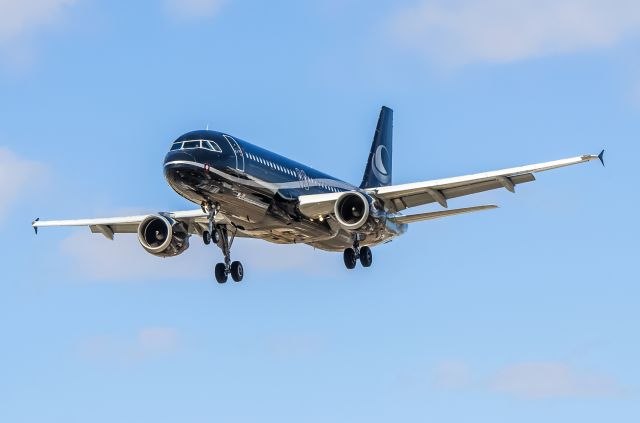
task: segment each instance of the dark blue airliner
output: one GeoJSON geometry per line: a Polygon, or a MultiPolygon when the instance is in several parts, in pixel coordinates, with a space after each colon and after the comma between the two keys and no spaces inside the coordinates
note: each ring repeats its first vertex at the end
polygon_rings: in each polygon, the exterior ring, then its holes
{"type": "Polygon", "coordinates": [[[231,247],[235,236],[257,238],[280,244],[307,244],[319,249],[342,252],[347,269],[353,269],[359,260],[364,268],[372,265],[371,247],[389,241],[405,233],[410,223],[498,207],[490,205],[447,210],[449,199],[499,188],[515,192],[515,186],[535,180],[534,173],[603,158],[603,153],[471,175],[398,185],[392,185],[392,109],[382,107],[361,185],[356,186],[225,133],[203,130],[186,133],[173,142],[164,160],[164,175],[169,184],[180,195],[201,207],[196,210],[113,218],[33,222],[34,228],[49,226],[89,226],[91,231],[113,239],[115,233],[136,233],[143,248],[154,256],[167,257],[181,254],[188,248],[190,235],[199,235],[205,244],[213,243],[220,247],[225,261],[215,266],[215,278],[220,283],[226,282],[229,273],[237,283],[243,279],[243,267],[240,262],[231,260],[231,247]],[[404,209],[437,202],[444,210],[408,215],[400,214],[404,209]]]}

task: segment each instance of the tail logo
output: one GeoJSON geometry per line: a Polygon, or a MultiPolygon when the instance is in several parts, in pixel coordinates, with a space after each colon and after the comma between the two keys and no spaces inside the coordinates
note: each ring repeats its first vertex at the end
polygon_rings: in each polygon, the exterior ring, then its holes
{"type": "Polygon", "coordinates": [[[372,164],[372,169],[374,174],[379,181],[383,183],[386,183],[390,180],[390,176],[385,166],[385,162],[388,162],[389,156],[386,146],[382,145],[379,145],[376,150],[374,156],[372,164]]]}

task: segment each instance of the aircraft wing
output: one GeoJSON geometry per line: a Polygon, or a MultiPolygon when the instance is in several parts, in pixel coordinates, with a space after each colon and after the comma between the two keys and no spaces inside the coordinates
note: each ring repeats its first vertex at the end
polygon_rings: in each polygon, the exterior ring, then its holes
{"type": "Polygon", "coordinates": [[[603,163],[604,151],[597,155],[586,155],[565,159],[495,171],[450,178],[367,189],[368,193],[384,202],[391,211],[397,212],[408,208],[435,202],[444,207],[448,207],[447,200],[450,199],[499,188],[504,188],[515,193],[515,186],[523,183],[530,182],[535,180],[534,174],[540,172],[587,162],[594,160],[599,160],[603,163]]]}
{"type": "MultiPolygon", "coordinates": [[[[139,225],[148,215],[101,218],[70,220],[60,220],[44,221],[37,219],[31,223],[37,234],[38,228],[47,227],[74,226],[77,227],[89,227],[93,233],[100,233],[112,240],[115,233],[136,233],[139,225]]],[[[170,212],[161,212],[156,214],[174,219],[174,220],[186,223],[191,234],[200,234],[207,228],[208,224],[207,214],[200,209],[195,210],[170,212]]],[[[221,224],[229,224],[227,220],[222,214],[218,213],[216,217],[216,223],[221,224]]]]}

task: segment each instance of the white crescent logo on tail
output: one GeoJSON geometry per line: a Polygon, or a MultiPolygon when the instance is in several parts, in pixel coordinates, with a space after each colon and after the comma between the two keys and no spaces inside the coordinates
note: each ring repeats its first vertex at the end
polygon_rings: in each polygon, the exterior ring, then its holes
{"type": "Polygon", "coordinates": [[[388,151],[384,145],[379,145],[376,150],[372,162],[372,169],[374,174],[382,183],[386,183],[390,180],[390,176],[387,171],[383,160],[382,153],[384,149],[387,154],[388,158],[388,151]]]}

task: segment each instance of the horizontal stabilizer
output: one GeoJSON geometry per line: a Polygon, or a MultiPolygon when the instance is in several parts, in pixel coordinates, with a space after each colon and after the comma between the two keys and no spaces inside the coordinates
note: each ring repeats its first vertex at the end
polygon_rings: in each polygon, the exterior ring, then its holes
{"type": "Polygon", "coordinates": [[[461,214],[469,213],[491,209],[499,208],[495,205],[482,205],[484,206],[479,206],[464,208],[425,213],[403,216],[399,216],[391,219],[398,223],[413,223],[421,221],[429,220],[461,214]]]}

